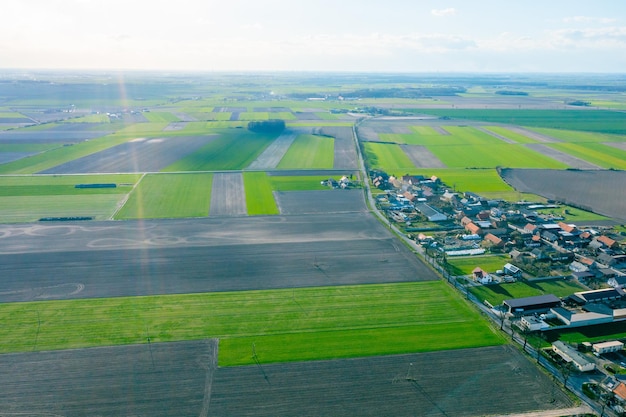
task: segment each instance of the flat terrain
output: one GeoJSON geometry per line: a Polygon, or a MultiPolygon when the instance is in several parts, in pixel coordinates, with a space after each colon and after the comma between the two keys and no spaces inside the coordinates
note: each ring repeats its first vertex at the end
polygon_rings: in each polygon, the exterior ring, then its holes
{"type": "Polygon", "coordinates": [[[600,169],[600,166],[595,165],[576,157],[566,153],[550,147],[543,143],[531,143],[524,145],[527,147],[542,154],[561,162],[573,168],[580,169],[600,169]]]}
{"type": "Polygon", "coordinates": [[[554,389],[552,380],[542,373],[516,349],[503,346],[497,347],[406,355],[301,363],[222,368],[217,370],[212,386],[210,416],[317,416],[321,415],[384,416],[479,416],[526,412],[542,409],[557,409],[569,407],[573,404],[559,389],[554,389]]]}
{"type": "Polygon", "coordinates": [[[599,171],[547,170],[507,169],[502,171],[502,178],[519,191],[541,195],[547,198],[562,202],[607,216],[626,221],[626,171],[599,171]]]}
{"type": "Polygon", "coordinates": [[[72,144],[102,136],[112,133],[112,130],[101,130],[92,125],[74,124],[65,124],[41,130],[32,130],[26,129],[0,132],[0,143],[6,144],[11,143],[49,143],[72,144]]]}
{"type": "Polygon", "coordinates": [[[244,217],[235,222],[222,219],[173,220],[55,225],[0,225],[0,274],[3,278],[0,296],[2,302],[180,293],[304,287],[374,283],[434,280],[438,277],[402,245],[395,240],[382,225],[365,212],[331,215],[244,217]]]}
{"type": "Polygon", "coordinates": [[[63,416],[67,417],[90,416],[207,416],[211,392],[211,384],[216,367],[217,341],[150,344],[75,350],[0,355],[0,383],[4,386],[0,393],[0,416],[26,415],[36,417],[63,416]]]}
{"type": "Polygon", "coordinates": [[[191,136],[187,137],[136,139],[91,155],[74,160],[43,171],[40,173],[49,174],[96,173],[141,172],[156,172],[192,153],[215,138],[214,136],[191,136]]]}
{"type": "Polygon", "coordinates": [[[409,158],[416,168],[446,168],[445,164],[427,148],[425,146],[415,145],[401,145],[401,147],[406,154],[409,158]]]}
{"type": "Polygon", "coordinates": [[[298,134],[294,132],[288,131],[282,134],[273,142],[258,156],[256,160],[251,163],[247,168],[253,170],[268,169],[272,169],[276,168],[295,139],[298,134]]]}
{"type": "Polygon", "coordinates": [[[359,189],[354,190],[334,190],[274,192],[281,214],[290,215],[310,214],[358,212],[364,212],[367,210],[364,203],[363,191],[359,189]]]}
{"type": "Polygon", "coordinates": [[[247,214],[243,177],[241,173],[216,173],[213,177],[210,208],[210,216],[242,216],[247,214]]]}
{"type": "Polygon", "coordinates": [[[217,345],[214,340],[203,341],[136,345],[106,348],[0,355],[0,415],[18,415],[41,416],[62,415],[68,417],[94,415],[121,416],[136,415],[169,416],[173,415],[222,416],[317,416],[321,415],[396,416],[477,416],[527,412],[539,409],[561,409],[571,406],[571,401],[542,373],[516,350],[505,346],[418,354],[284,364],[216,368],[217,345]]]}

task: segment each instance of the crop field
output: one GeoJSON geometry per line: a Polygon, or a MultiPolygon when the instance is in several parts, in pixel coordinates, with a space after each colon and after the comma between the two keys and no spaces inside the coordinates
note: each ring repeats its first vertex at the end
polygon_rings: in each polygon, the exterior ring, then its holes
{"type": "MultiPolygon", "coordinates": [[[[626,201],[623,197],[626,193],[626,171],[571,171],[507,169],[500,171],[504,179],[519,190],[525,192],[541,195],[546,198],[551,199],[609,217],[626,220],[626,201]]],[[[571,221],[576,222],[573,217],[571,221]]]]}
{"type": "Polygon", "coordinates": [[[425,146],[431,152],[446,166],[450,168],[463,168],[467,167],[488,168],[497,166],[539,168],[566,168],[566,165],[532,150],[516,144],[506,143],[474,127],[450,126],[443,126],[450,135],[421,135],[416,133],[411,135],[393,134],[380,134],[381,140],[411,145],[418,145],[425,146]]]}
{"type": "Polygon", "coordinates": [[[510,260],[508,256],[502,255],[490,255],[492,256],[468,257],[452,257],[448,258],[448,264],[451,266],[450,273],[454,275],[471,275],[474,268],[479,267],[489,273],[494,273],[499,270],[510,260]]]}
{"type": "Polygon", "coordinates": [[[109,123],[111,122],[109,118],[106,114],[93,114],[84,116],[81,117],[68,119],[66,122],[69,123],[109,123]]]}
{"type": "Polygon", "coordinates": [[[504,344],[505,340],[443,281],[414,283],[305,288],[297,289],[235,292],[111,298],[2,304],[0,314],[7,319],[0,333],[0,351],[7,352],[38,350],[54,350],[95,346],[143,343],[147,326],[152,343],[220,337],[220,366],[255,364],[249,349],[254,343],[259,360],[265,363],[381,355],[396,353],[434,351],[504,344]],[[33,326],[38,316],[41,320],[40,326],[33,326]]]}
{"type": "Polygon", "coordinates": [[[619,149],[599,143],[554,143],[547,145],[557,150],[566,153],[567,153],[601,167],[608,169],[626,169],[626,150],[619,149]]]}
{"type": "Polygon", "coordinates": [[[174,218],[183,217],[200,217],[207,216],[209,212],[213,174],[207,173],[188,173],[184,174],[149,174],[143,177],[130,194],[128,200],[116,214],[114,219],[174,218]]]}
{"type": "Polygon", "coordinates": [[[497,126],[485,126],[484,129],[490,131],[507,138],[517,143],[524,144],[531,143],[535,143],[538,141],[533,139],[518,132],[512,130],[505,127],[497,126]]]}
{"type": "Polygon", "coordinates": [[[322,190],[329,190],[328,186],[321,185],[322,181],[328,180],[328,175],[312,176],[304,175],[306,176],[283,176],[279,173],[275,173],[269,177],[273,190],[281,192],[290,191],[299,191],[322,190]]]}
{"type": "Polygon", "coordinates": [[[332,138],[313,135],[298,135],[276,168],[283,169],[323,169],[325,168],[332,169],[334,162],[334,139],[332,138]]]}
{"type": "Polygon", "coordinates": [[[112,147],[56,166],[42,171],[45,174],[99,173],[134,172],[156,172],[195,151],[211,141],[216,140],[215,136],[208,135],[204,136],[145,138],[137,138],[112,147]]]}
{"type": "Polygon", "coordinates": [[[564,142],[575,143],[592,143],[615,142],[626,142],[626,136],[624,135],[607,134],[592,132],[578,131],[558,129],[542,128],[534,128],[531,130],[547,136],[552,137],[564,142]]]}
{"type": "Polygon", "coordinates": [[[533,127],[540,127],[598,132],[603,133],[626,134],[626,114],[618,112],[599,110],[541,110],[519,109],[512,110],[490,109],[429,109],[422,112],[437,116],[445,116],[457,119],[465,119],[533,127]]]}
{"type": "Polygon", "coordinates": [[[266,215],[279,214],[279,210],[274,199],[272,182],[270,177],[264,172],[244,172],[243,175],[248,215],[266,215]]]}
{"type": "Polygon", "coordinates": [[[195,152],[166,167],[163,171],[169,172],[182,171],[202,171],[225,170],[240,170],[251,164],[258,156],[276,137],[275,135],[264,135],[243,131],[235,132],[231,131],[219,130],[220,136],[195,152]]]}
{"type": "Polygon", "coordinates": [[[452,351],[341,360],[219,368],[215,371],[210,410],[211,415],[268,416],[352,415],[357,416],[454,416],[463,417],[491,415],[502,415],[568,407],[573,405],[564,393],[556,389],[548,376],[538,371],[518,350],[505,346],[462,349],[452,351]],[[494,381],[498,381],[498,389],[494,390],[494,381]],[[510,377],[512,371],[517,375],[514,379],[510,377]]]}
{"type": "Polygon", "coordinates": [[[177,122],[181,120],[178,117],[171,113],[165,112],[144,112],[143,115],[149,122],[156,123],[167,122],[165,123],[177,122]]]}
{"type": "Polygon", "coordinates": [[[362,144],[365,158],[366,158],[369,169],[378,169],[385,170],[390,173],[393,173],[398,170],[402,170],[409,171],[417,169],[399,145],[393,144],[384,144],[380,143],[364,142],[362,144]]]}
{"type": "Polygon", "coordinates": [[[555,280],[532,282],[520,282],[500,284],[495,284],[476,286],[470,287],[469,291],[479,300],[486,300],[493,305],[500,305],[505,299],[521,298],[546,294],[553,294],[559,297],[564,297],[579,291],[584,291],[588,289],[573,281],[569,281],[562,279],[555,279],[555,280]]]}
{"type": "Polygon", "coordinates": [[[517,194],[514,189],[505,182],[498,174],[497,170],[493,169],[460,169],[430,169],[417,171],[416,173],[429,177],[434,175],[447,185],[455,190],[463,192],[470,191],[477,193],[512,193],[517,194]]]}

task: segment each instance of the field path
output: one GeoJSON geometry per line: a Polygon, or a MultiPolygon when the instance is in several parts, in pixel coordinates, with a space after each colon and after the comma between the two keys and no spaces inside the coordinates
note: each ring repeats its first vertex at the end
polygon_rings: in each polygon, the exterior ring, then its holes
{"type": "Polygon", "coordinates": [[[209,216],[236,216],[247,215],[247,210],[244,186],[242,173],[215,173],[213,181],[209,216]]]}
{"type": "Polygon", "coordinates": [[[626,142],[605,142],[604,145],[610,146],[618,149],[625,150],[626,150],[626,142]]]}
{"type": "Polygon", "coordinates": [[[285,131],[266,148],[261,155],[258,156],[256,160],[251,163],[248,167],[248,169],[259,170],[272,169],[276,168],[297,136],[297,133],[290,131],[285,131]]]}
{"type": "Polygon", "coordinates": [[[207,417],[209,414],[209,410],[212,390],[212,386],[215,372],[218,366],[218,353],[219,343],[218,339],[209,339],[207,342],[207,353],[200,365],[202,368],[206,368],[206,374],[204,390],[204,394],[201,411],[199,415],[201,417],[207,417]]]}
{"type": "Polygon", "coordinates": [[[520,134],[532,139],[542,142],[546,143],[563,142],[556,138],[536,132],[517,126],[509,125],[505,127],[512,131],[520,134]]]}
{"type": "Polygon", "coordinates": [[[450,135],[450,132],[449,132],[444,128],[440,126],[433,126],[433,129],[441,135],[448,136],[446,135],[450,135]]]}
{"type": "Polygon", "coordinates": [[[435,155],[427,148],[425,146],[417,145],[399,145],[402,149],[409,158],[414,165],[418,168],[447,168],[447,166],[435,155]]]}
{"type": "Polygon", "coordinates": [[[525,146],[533,150],[558,161],[566,164],[573,168],[582,169],[602,169],[601,167],[578,158],[550,147],[544,144],[525,144],[525,146]]]}
{"type": "Polygon", "coordinates": [[[480,131],[505,142],[511,144],[516,144],[517,142],[511,139],[505,137],[489,130],[483,127],[476,126],[475,128],[480,131]]]}

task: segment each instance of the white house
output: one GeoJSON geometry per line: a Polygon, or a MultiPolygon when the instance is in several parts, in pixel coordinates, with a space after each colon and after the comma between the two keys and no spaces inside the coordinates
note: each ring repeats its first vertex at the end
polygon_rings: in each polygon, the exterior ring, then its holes
{"type": "Polygon", "coordinates": [[[621,341],[610,341],[609,342],[597,343],[592,345],[593,351],[599,354],[609,353],[612,352],[616,352],[622,350],[624,345],[621,341]]]}

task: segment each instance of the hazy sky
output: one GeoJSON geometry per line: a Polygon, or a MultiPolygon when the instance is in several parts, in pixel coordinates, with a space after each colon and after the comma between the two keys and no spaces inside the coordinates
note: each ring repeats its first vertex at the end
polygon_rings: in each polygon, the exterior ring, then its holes
{"type": "Polygon", "coordinates": [[[18,0],[3,2],[0,11],[0,68],[152,69],[183,70],[391,71],[399,72],[626,72],[626,0],[528,0],[524,1],[458,0],[217,0],[18,0]]]}

